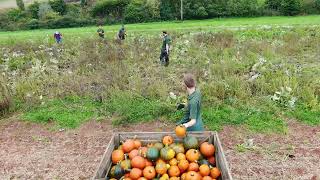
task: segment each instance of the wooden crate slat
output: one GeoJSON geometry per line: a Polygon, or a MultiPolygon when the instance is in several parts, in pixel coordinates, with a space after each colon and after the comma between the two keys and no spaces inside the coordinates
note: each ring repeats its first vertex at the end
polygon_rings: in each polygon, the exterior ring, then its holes
{"type": "Polygon", "coordinates": [[[111,156],[112,152],[115,148],[115,144],[114,143],[115,139],[115,135],[113,135],[103,155],[103,157],[96,172],[94,179],[99,179],[105,176],[107,172],[110,168],[112,165],[111,156]]]}
{"type": "Polygon", "coordinates": [[[224,154],[223,150],[219,137],[217,133],[215,133],[214,138],[215,139],[214,142],[216,143],[214,143],[216,150],[216,162],[217,168],[218,166],[220,170],[222,175],[221,178],[224,180],[232,180],[232,178],[228,164],[226,160],[226,158],[224,154]]]}

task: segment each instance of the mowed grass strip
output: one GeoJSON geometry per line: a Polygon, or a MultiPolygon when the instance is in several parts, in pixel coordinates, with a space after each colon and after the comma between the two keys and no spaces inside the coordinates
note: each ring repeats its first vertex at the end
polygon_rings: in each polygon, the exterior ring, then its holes
{"type": "MultiPolygon", "coordinates": [[[[151,23],[129,24],[125,25],[128,32],[159,32],[163,30],[175,30],[179,31],[188,30],[204,30],[213,31],[219,29],[238,28],[240,27],[255,28],[259,26],[284,26],[301,25],[305,26],[314,25],[320,25],[320,15],[313,15],[311,16],[283,17],[284,16],[266,17],[242,18],[220,18],[204,20],[189,20],[182,22],[178,21],[170,22],[155,22],[151,23]]],[[[19,31],[11,32],[0,32],[0,44],[4,44],[8,43],[31,40],[42,40],[48,37],[52,38],[51,36],[55,30],[49,29],[42,29],[38,30],[19,31]]],[[[93,26],[94,27],[67,28],[58,30],[63,34],[65,38],[96,36],[96,31],[97,27],[93,26]]],[[[110,25],[104,27],[107,37],[113,38],[120,27],[120,25],[110,25]]]]}

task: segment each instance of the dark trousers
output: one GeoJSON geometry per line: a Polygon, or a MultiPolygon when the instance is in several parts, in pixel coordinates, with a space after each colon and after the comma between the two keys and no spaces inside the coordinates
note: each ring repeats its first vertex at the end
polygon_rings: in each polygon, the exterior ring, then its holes
{"type": "Polygon", "coordinates": [[[161,51],[160,58],[160,62],[166,66],[170,65],[169,64],[169,56],[167,52],[165,51],[167,50],[162,49],[161,51]]]}

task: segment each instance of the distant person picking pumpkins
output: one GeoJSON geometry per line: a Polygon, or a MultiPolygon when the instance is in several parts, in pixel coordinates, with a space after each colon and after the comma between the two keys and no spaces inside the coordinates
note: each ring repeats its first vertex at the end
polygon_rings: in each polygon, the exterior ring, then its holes
{"type": "MultiPolygon", "coordinates": [[[[185,74],[184,77],[184,84],[186,88],[188,95],[188,102],[186,106],[186,109],[184,117],[176,124],[178,125],[182,125],[186,127],[188,132],[189,131],[203,131],[204,127],[201,116],[201,95],[200,91],[196,87],[196,82],[194,76],[191,74],[185,74]]],[[[184,105],[180,104],[177,109],[180,109],[184,105]]]]}

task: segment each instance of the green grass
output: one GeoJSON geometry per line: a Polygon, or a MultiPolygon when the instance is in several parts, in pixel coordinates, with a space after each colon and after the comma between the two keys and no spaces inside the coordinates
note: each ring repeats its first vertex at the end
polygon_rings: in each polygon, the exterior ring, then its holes
{"type": "Polygon", "coordinates": [[[93,118],[98,116],[98,110],[99,104],[95,103],[90,100],[85,98],[69,97],[70,98],[48,100],[45,104],[32,108],[28,111],[21,117],[24,119],[32,122],[43,123],[54,123],[56,127],[71,128],[75,128],[82,124],[82,123],[87,121],[93,118]]]}
{"type": "Polygon", "coordinates": [[[253,108],[247,107],[225,105],[221,105],[216,107],[204,108],[203,113],[203,118],[205,123],[209,129],[214,130],[220,130],[225,125],[242,125],[246,126],[250,130],[255,132],[274,133],[286,133],[287,129],[285,122],[281,119],[277,118],[273,113],[261,110],[257,110],[253,108]]]}
{"type": "MultiPolygon", "coordinates": [[[[125,26],[129,35],[132,32],[156,32],[160,34],[162,30],[177,31],[188,31],[192,30],[196,31],[200,30],[209,31],[213,31],[225,29],[236,29],[240,27],[255,28],[258,26],[266,25],[271,26],[289,26],[296,25],[294,26],[303,25],[320,25],[320,15],[314,15],[312,16],[282,17],[283,16],[267,17],[245,18],[220,18],[204,20],[189,20],[182,22],[157,22],[151,23],[129,24],[125,26]]],[[[0,32],[0,40],[1,44],[12,42],[32,40],[45,40],[48,36],[50,39],[55,30],[40,29],[42,30],[17,31],[15,32],[0,32]]],[[[79,37],[87,37],[96,36],[96,31],[97,27],[83,27],[79,28],[67,28],[58,30],[63,34],[65,39],[79,37]]],[[[115,34],[119,29],[121,25],[113,25],[109,26],[105,26],[106,36],[109,38],[114,38],[115,34]]]]}
{"type": "Polygon", "coordinates": [[[314,110],[310,110],[310,109],[305,107],[301,105],[299,106],[293,110],[288,111],[286,114],[287,115],[292,118],[297,119],[297,120],[306,124],[314,126],[316,125],[320,125],[320,111],[314,110]]]}

